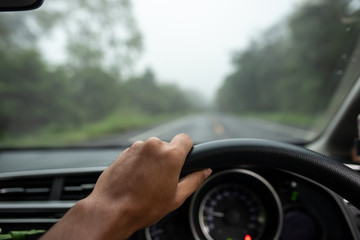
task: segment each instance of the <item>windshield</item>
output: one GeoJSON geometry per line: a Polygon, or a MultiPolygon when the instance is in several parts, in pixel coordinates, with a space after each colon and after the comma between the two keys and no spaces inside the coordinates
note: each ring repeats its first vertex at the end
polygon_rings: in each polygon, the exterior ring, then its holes
{"type": "Polygon", "coordinates": [[[171,1],[161,0],[70,0],[47,0],[39,10],[29,12],[0,13],[0,147],[5,148],[92,146],[127,146],[137,140],[144,140],[154,135],[168,141],[181,132],[189,134],[195,143],[228,138],[262,138],[290,142],[306,142],[320,134],[358,77],[359,37],[359,1],[334,0],[330,1],[290,0],[273,1],[201,0],[196,1],[182,0],[171,1]]]}

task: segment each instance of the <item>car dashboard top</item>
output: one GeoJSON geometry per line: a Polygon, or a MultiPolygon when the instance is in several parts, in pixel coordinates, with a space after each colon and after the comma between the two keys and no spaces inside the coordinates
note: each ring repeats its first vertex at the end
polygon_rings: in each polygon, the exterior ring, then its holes
{"type": "MultiPolygon", "coordinates": [[[[329,190],[312,181],[300,176],[280,170],[253,166],[248,166],[226,166],[214,169],[212,175],[193,196],[188,199],[181,207],[168,215],[156,224],[135,233],[130,239],[134,240],[191,239],[222,239],[226,240],[275,239],[359,239],[360,212],[349,203],[329,190]]],[[[71,206],[91,192],[99,175],[118,155],[120,149],[107,149],[105,150],[88,150],[4,151],[0,154],[1,161],[0,186],[0,226],[2,235],[11,231],[38,230],[47,230],[62,217],[71,206]]],[[[36,238],[40,235],[34,235],[27,239],[36,238]]]]}

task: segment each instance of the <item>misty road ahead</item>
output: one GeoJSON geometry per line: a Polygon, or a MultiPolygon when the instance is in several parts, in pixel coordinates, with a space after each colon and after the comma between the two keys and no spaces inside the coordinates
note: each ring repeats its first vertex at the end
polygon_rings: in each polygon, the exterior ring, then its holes
{"type": "Polygon", "coordinates": [[[127,132],[102,139],[95,140],[88,143],[85,145],[129,145],[138,140],[145,140],[151,137],[156,136],[163,140],[169,141],[177,134],[182,133],[186,133],[193,139],[194,143],[199,143],[216,140],[234,138],[256,138],[269,139],[288,142],[298,142],[305,138],[309,137],[309,132],[304,130],[283,125],[252,119],[244,118],[228,115],[212,113],[203,113],[199,114],[195,114],[171,121],[149,129],[136,130],[127,132]]]}
{"type": "MultiPolygon", "coordinates": [[[[261,138],[292,142],[300,140],[301,136],[306,137],[306,131],[282,125],[232,116],[213,113],[207,113],[203,114],[196,114],[188,116],[165,123],[152,128],[144,129],[136,129],[84,143],[84,146],[89,147],[96,146],[100,147],[107,146],[117,146],[123,149],[131,145],[131,143],[137,140],[145,140],[150,137],[155,136],[168,141],[172,139],[178,133],[186,133],[191,136],[195,144],[210,141],[229,138],[261,138]]],[[[64,150],[41,151],[35,150],[30,152],[24,151],[13,151],[8,158],[2,160],[2,167],[7,170],[12,169],[16,169],[16,171],[27,171],[35,166],[42,169],[49,169],[53,168],[55,163],[56,168],[80,167],[85,161],[88,167],[96,167],[108,165],[119,155],[119,148],[106,148],[102,151],[98,151],[97,148],[85,150],[81,149],[79,150],[62,151],[64,150]],[[21,154],[22,164],[14,166],[13,161],[14,157],[18,158],[21,154]],[[50,158],[52,161],[45,161],[50,158]]]]}

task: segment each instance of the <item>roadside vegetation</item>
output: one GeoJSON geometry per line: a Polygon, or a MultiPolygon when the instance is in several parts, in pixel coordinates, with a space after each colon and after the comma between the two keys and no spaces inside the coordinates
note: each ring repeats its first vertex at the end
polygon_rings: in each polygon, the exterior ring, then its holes
{"type": "Polygon", "coordinates": [[[14,13],[0,15],[0,70],[1,74],[0,85],[0,146],[13,147],[28,146],[63,146],[78,144],[110,134],[118,134],[130,129],[153,125],[197,109],[196,105],[189,101],[187,96],[178,86],[169,84],[160,84],[154,72],[150,68],[137,73],[132,69],[142,50],[142,37],[133,18],[130,0],[71,1],[66,3],[60,0],[53,0],[51,9],[37,11],[19,15],[14,13]],[[58,42],[51,46],[51,41],[57,41],[59,32],[64,43],[58,42]],[[66,53],[59,61],[58,56],[62,51],[66,53]],[[49,49],[46,44],[51,47],[60,49],[49,49]]]}
{"type": "Polygon", "coordinates": [[[313,125],[314,120],[314,116],[309,114],[309,115],[302,114],[295,112],[246,112],[241,115],[241,117],[243,117],[251,119],[261,119],[265,121],[274,122],[300,128],[306,129],[313,125]]]}
{"type": "Polygon", "coordinates": [[[240,116],[251,116],[305,128],[312,126],[315,120],[322,115],[327,108],[341,80],[346,72],[348,63],[357,59],[351,55],[358,40],[359,30],[359,21],[350,5],[340,1],[334,0],[332,1],[307,1],[287,17],[286,21],[267,29],[245,48],[235,53],[232,59],[233,71],[226,78],[217,94],[217,106],[220,111],[236,114],[240,116]]]}
{"type": "Polygon", "coordinates": [[[73,146],[86,146],[89,142],[105,137],[109,137],[134,129],[152,127],[180,116],[177,115],[161,114],[152,115],[142,111],[122,109],[99,121],[91,123],[86,123],[82,125],[65,128],[60,131],[58,128],[49,125],[34,132],[17,136],[11,135],[3,138],[2,146],[7,146],[19,148],[28,147],[47,147],[60,146],[64,147],[73,146]]]}

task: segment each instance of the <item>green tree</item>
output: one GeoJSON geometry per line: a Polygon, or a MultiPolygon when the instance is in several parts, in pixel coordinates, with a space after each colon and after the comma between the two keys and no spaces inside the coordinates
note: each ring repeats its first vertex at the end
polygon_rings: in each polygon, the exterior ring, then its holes
{"type": "Polygon", "coordinates": [[[358,23],[354,22],[344,22],[339,13],[344,10],[344,5],[339,4],[335,1],[316,1],[318,2],[308,1],[288,17],[283,25],[277,25],[266,31],[260,39],[252,42],[247,48],[240,52],[234,54],[233,61],[234,71],[228,75],[217,94],[217,104],[219,108],[228,111],[240,113],[245,112],[287,112],[316,113],[326,108],[330,98],[334,92],[345,70],[359,33],[358,23]]]}
{"type": "MultiPolygon", "coordinates": [[[[0,81],[0,133],[23,133],[47,127],[63,128],[67,126],[97,120],[105,117],[119,106],[119,95],[122,70],[130,67],[137,54],[141,52],[141,36],[132,15],[130,0],[72,1],[65,2],[58,0],[50,3],[37,11],[20,14],[12,13],[0,15],[0,67],[2,75],[0,81]],[[66,60],[63,64],[54,64],[51,60],[51,53],[42,54],[43,50],[41,44],[45,41],[52,41],[57,42],[56,36],[60,33],[64,39],[68,54],[66,60]]],[[[62,47],[55,44],[54,47],[62,47]]]]}

